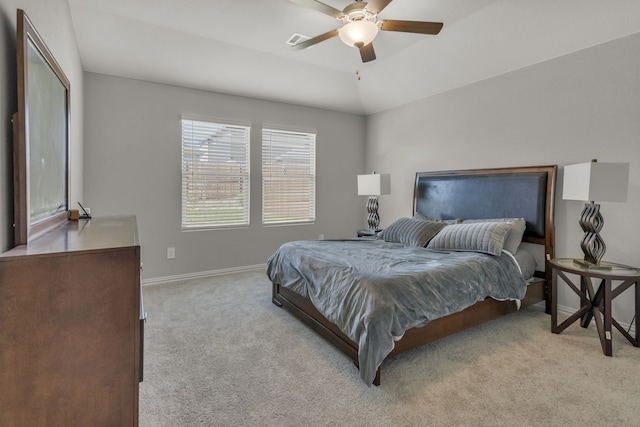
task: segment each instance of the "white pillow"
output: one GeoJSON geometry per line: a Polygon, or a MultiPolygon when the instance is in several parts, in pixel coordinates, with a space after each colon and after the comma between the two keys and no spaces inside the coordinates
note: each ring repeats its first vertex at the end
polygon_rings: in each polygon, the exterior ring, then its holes
{"type": "Polygon", "coordinates": [[[454,219],[436,219],[422,214],[418,212],[416,212],[413,217],[413,219],[424,220],[422,221],[440,222],[448,224],[462,223],[462,219],[458,218],[454,219]]]}

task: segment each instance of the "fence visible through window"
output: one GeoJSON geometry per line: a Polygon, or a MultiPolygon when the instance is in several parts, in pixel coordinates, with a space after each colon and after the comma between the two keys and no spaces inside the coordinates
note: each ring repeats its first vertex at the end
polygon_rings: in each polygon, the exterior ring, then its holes
{"type": "Polygon", "coordinates": [[[268,129],[262,129],[262,136],[262,203],[262,224],[272,224],[315,221],[315,189],[316,183],[315,166],[315,143],[316,135],[312,133],[296,132],[268,129]]]}
{"type": "Polygon", "coordinates": [[[247,126],[182,119],[182,229],[191,229],[227,226],[245,226],[249,224],[249,198],[250,194],[249,154],[250,128],[247,126]]]}

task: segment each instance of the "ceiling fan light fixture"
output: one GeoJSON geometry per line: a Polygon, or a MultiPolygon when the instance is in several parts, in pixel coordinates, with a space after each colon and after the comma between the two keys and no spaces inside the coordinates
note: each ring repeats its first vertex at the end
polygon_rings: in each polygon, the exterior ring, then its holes
{"type": "Polygon", "coordinates": [[[353,47],[358,47],[367,45],[373,41],[379,30],[378,25],[374,22],[367,20],[359,20],[346,23],[340,28],[338,34],[341,40],[347,45],[353,47]]]}

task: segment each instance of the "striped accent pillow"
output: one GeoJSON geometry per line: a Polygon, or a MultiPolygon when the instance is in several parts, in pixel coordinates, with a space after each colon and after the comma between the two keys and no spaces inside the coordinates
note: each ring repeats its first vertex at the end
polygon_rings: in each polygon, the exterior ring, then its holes
{"type": "Polygon", "coordinates": [[[465,219],[462,223],[494,222],[507,222],[513,224],[505,239],[503,249],[508,251],[512,254],[516,253],[522,241],[524,233],[526,229],[526,221],[522,218],[500,218],[496,219],[465,219]]]}
{"type": "Polygon", "coordinates": [[[509,222],[481,222],[479,223],[470,223],[454,224],[448,225],[435,236],[429,243],[427,247],[431,249],[453,251],[469,251],[485,253],[495,255],[500,255],[502,251],[505,239],[512,226],[509,222]]]}
{"type": "Polygon", "coordinates": [[[424,247],[438,232],[446,226],[446,223],[426,221],[409,218],[400,218],[380,233],[377,238],[393,243],[399,243],[412,246],[424,247]]]}

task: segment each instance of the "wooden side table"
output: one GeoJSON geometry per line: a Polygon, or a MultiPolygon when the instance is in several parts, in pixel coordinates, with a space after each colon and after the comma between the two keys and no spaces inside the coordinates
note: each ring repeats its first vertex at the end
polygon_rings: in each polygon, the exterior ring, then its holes
{"type": "Polygon", "coordinates": [[[575,263],[570,259],[551,259],[552,277],[551,333],[559,334],[577,320],[581,318],[581,326],[587,328],[593,316],[598,332],[603,352],[607,356],[612,356],[612,341],[611,333],[613,325],[630,342],[636,347],[640,347],[640,329],[636,326],[634,338],[612,317],[611,301],[634,284],[635,316],[638,320],[640,313],[640,268],[632,267],[614,263],[602,262],[601,266],[611,268],[606,270],[587,268],[575,263]],[[557,292],[560,277],[580,298],[580,308],[558,326],[557,319],[557,292]],[[566,273],[579,276],[580,282],[579,287],[570,280],[566,273]],[[595,293],[592,279],[600,279],[600,284],[595,293]],[[613,282],[618,283],[615,287],[613,282]]]}

